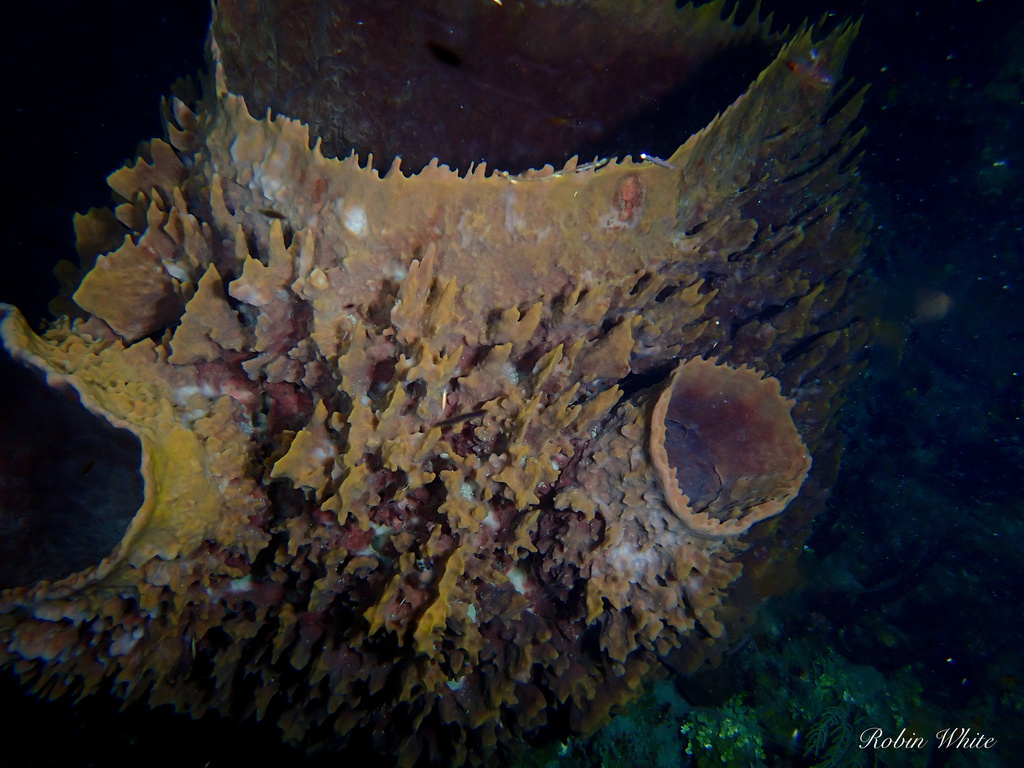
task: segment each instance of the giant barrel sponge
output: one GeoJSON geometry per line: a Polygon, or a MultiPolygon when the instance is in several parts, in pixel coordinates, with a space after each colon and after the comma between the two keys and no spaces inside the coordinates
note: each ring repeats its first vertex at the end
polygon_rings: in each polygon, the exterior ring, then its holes
{"type": "Polygon", "coordinates": [[[867,221],[856,171],[860,99],[839,77],[856,25],[773,33],[767,20],[723,18],[723,1],[677,10],[670,1],[246,3],[217,2],[202,89],[183,81],[164,105],[166,135],[144,145],[137,162],[109,176],[116,204],[76,219],[81,265],[62,264],[61,317],[37,336],[14,307],[3,307],[3,538],[0,548],[0,660],[38,694],[84,696],[100,689],[199,715],[208,709],[277,722],[285,738],[311,748],[365,745],[401,763],[479,764],[522,743],[593,731],[664,669],[691,670],[738,642],[777,571],[795,558],[838,468],[836,412],[860,363],[870,324],[856,310],[867,221]],[[686,105],[691,80],[709,85],[732,58],[759,59],[763,69],[744,92],[717,94],[723,111],[672,151],[634,145],[666,104],[686,105]],[[582,163],[574,154],[622,140],[620,157],[582,163]]]}

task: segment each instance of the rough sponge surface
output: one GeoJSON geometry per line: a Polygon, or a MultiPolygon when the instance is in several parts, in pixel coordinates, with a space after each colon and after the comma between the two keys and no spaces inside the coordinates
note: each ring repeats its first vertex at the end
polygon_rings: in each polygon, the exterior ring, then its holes
{"type": "MultiPolygon", "coordinates": [[[[118,205],[78,217],[81,268],[64,267],[66,317],[36,336],[13,308],[3,309],[2,340],[13,361],[131,439],[144,497],[115,547],[73,574],[15,584],[0,593],[0,659],[39,692],[86,694],[106,685],[125,698],[276,720],[287,738],[313,748],[363,742],[400,762],[477,763],[526,741],[594,730],[666,663],[689,669],[737,642],[775,568],[795,556],[836,470],[839,448],[833,419],[869,334],[855,307],[865,226],[855,166],[859,97],[836,83],[855,29],[846,25],[815,42],[805,29],[784,44],[745,94],[665,160],[621,159],[510,174],[477,166],[457,172],[436,161],[407,176],[396,160],[383,178],[368,160],[326,158],[304,124],[280,115],[254,118],[225,75],[219,38],[211,37],[211,71],[201,99],[186,83],[165,105],[167,133],[109,179],[118,205]]],[[[714,24],[750,37],[752,27],[714,18],[714,24]]],[[[84,527],[90,518],[68,516],[56,524],[84,527]]]]}

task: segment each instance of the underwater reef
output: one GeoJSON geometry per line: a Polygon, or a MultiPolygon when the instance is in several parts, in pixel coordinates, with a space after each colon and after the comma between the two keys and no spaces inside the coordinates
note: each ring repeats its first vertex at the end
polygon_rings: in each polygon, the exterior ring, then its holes
{"type": "Polygon", "coordinates": [[[215,5],[203,82],[181,81],[163,105],[165,135],[144,144],[136,161],[108,177],[115,203],[75,218],[80,264],[62,263],[58,319],[37,335],[14,306],[2,306],[4,441],[0,565],[0,662],[40,695],[113,693],[125,700],[276,722],[286,740],[310,749],[366,746],[402,765],[479,763],[530,744],[592,733],[666,670],[691,671],[739,644],[775,576],[797,557],[839,469],[838,407],[863,364],[871,323],[858,306],[868,220],[857,171],[861,92],[844,85],[840,71],[858,26],[773,32],[770,20],[723,14],[724,2],[677,9],[673,3],[468,4],[322,3],[260,5],[220,2],[215,5]],[[641,145],[660,99],[674,99],[730,57],[764,59],[759,75],[727,98],[728,107],[660,158],[641,145]]]}

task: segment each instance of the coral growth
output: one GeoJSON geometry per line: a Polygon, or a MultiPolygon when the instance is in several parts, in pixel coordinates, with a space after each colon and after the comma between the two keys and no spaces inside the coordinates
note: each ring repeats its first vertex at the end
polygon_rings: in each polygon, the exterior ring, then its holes
{"type": "MultiPolygon", "coordinates": [[[[810,89],[787,62],[814,59],[837,77],[856,28],[846,25],[815,41],[805,28],[781,46],[757,20],[720,19],[721,2],[679,12],[665,2],[670,34],[631,30],[632,55],[657,48],[644,67],[687,49],[683,30],[779,48],[749,90],[663,162],[626,159],[510,173],[475,166],[460,173],[434,161],[407,177],[396,158],[382,178],[369,160],[327,158],[304,124],[280,115],[256,119],[232,86],[244,56],[230,30],[238,10],[219,5],[210,42],[211,70],[201,98],[187,83],[165,105],[167,136],[147,143],[136,163],[109,176],[117,206],[77,218],[81,269],[61,268],[71,283],[64,317],[38,337],[9,306],[0,327],[6,355],[73,406],[107,422],[127,445],[100,468],[129,474],[136,455],[144,497],[136,511],[96,523],[120,526],[116,545],[98,537],[88,568],[61,569],[63,539],[47,539],[49,570],[9,565],[0,604],[0,658],[39,692],[86,694],[106,685],[125,698],[276,720],[287,738],[309,747],[365,742],[400,761],[476,762],[525,740],[593,731],[663,667],[692,668],[739,638],[772,568],[794,556],[835,472],[839,445],[832,422],[868,334],[854,307],[864,220],[855,168],[859,98],[831,82],[810,89]]],[[[579,10],[527,2],[529,23],[556,30],[579,10]]],[[[31,499],[3,513],[29,539],[42,527],[31,499]]],[[[515,40],[516,25],[496,9],[466,25],[515,40]]],[[[76,535],[94,521],[46,517],[76,535]]],[[[433,56],[445,66],[471,59],[443,50],[433,56]]],[[[530,145],[547,153],[551,122],[530,145]]],[[[62,484],[54,483],[45,508],[59,508],[62,484]]],[[[338,71],[374,65],[342,58],[338,71]]],[[[327,143],[359,143],[343,130],[327,143]]]]}

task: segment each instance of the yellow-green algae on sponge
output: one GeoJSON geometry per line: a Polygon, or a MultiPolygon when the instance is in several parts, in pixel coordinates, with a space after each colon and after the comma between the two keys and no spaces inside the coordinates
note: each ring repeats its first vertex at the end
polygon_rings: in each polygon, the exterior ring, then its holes
{"type": "MultiPolygon", "coordinates": [[[[37,448],[27,416],[4,421],[16,445],[1,521],[11,534],[0,547],[0,660],[40,694],[81,696],[106,687],[126,699],[275,720],[286,738],[310,748],[366,746],[404,765],[479,763],[528,742],[592,731],[666,666],[688,670],[737,642],[776,566],[796,556],[836,470],[839,448],[834,418],[868,335],[855,307],[865,226],[856,170],[860,95],[838,82],[856,27],[844,24],[825,35],[803,28],[781,42],[757,19],[721,19],[722,3],[676,11],[669,2],[651,4],[654,25],[634,16],[614,46],[603,46],[592,25],[609,19],[610,4],[507,3],[455,19],[486,41],[510,38],[508,56],[544,62],[516,33],[528,22],[549,37],[573,20],[596,68],[604,48],[621,70],[627,43],[638,68],[678,55],[691,68],[738,40],[767,47],[766,68],[729,107],[663,161],[629,157],[514,173],[431,161],[415,173],[395,156],[383,177],[367,157],[328,158],[304,124],[272,111],[257,119],[233,88],[263,84],[233,26],[245,22],[244,5],[217,5],[202,98],[186,83],[165,104],[166,135],[145,145],[137,162],[110,175],[116,206],[77,218],[82,267],[62,266],[69,294],[54,304],[69,314],[36,336],[13,307],[3,307],[0,334],[20,410],[47,409],[37,448]],[[80,467],[49,466],[45,444],[64,424],[83,446],[110,445],[80,467]],[[82,515],[70,515],[62,493],[95,476],[84,497],[103,500],[82,515]],[[711,48],[686,48],[687,27],[711,48]]],[[[271,34],[283,83],[304,76],[284,43],[302,38],[298,11],[282,6],[289,21],[271,34]]],[[[342,102],[328,148],[382,140],[342,102]]],[[[338,72],[388,77],[354,45],[343,49],[338,72]]],[[[476,47],[459,54],[451,41],[431,53],[443,67],[472,68],[476,47]]],[[[565,125],[542,113],[536,146],[544,153],[565,125]]],[[[501,134],[496,153],[519,158],[513,122],[489,127],[501,134]]],[[[355,39],[348,5],[324,28],[355,39]]],[[[398,39],[417,35],[414,13],[395,32],[398,39]]]]}

